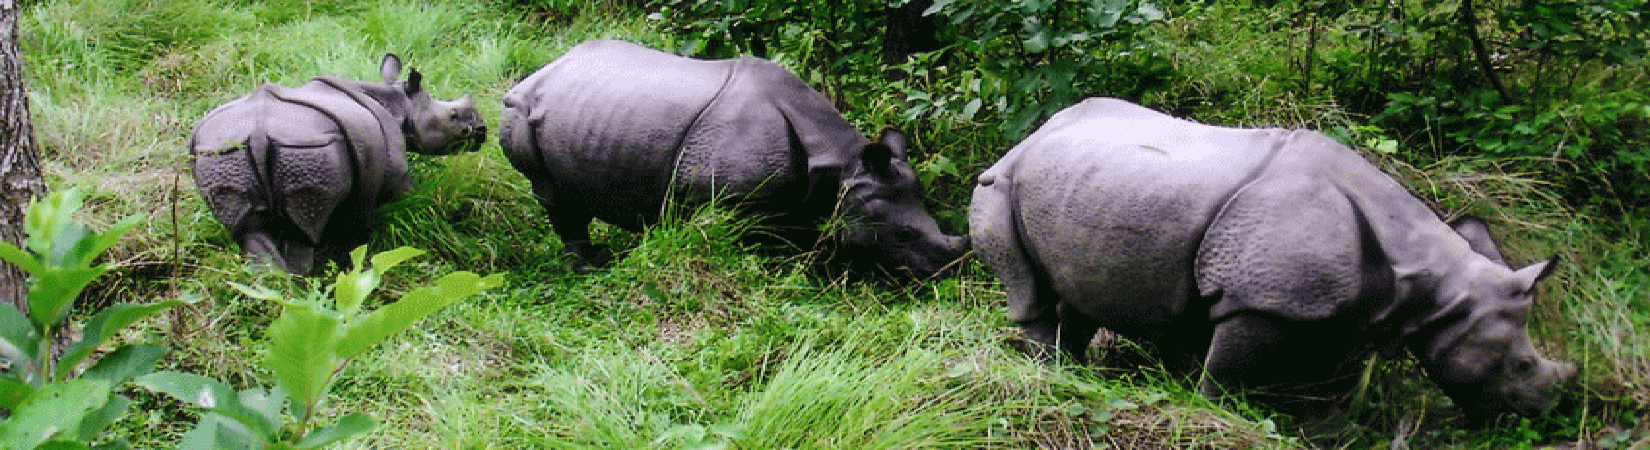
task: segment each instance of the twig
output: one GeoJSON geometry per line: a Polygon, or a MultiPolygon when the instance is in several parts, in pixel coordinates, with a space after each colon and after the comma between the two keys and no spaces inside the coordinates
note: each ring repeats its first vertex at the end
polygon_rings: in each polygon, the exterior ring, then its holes
{"type": "Polygon", "coordinates": [[[1475,58],[1482,72],[1491,85],[1500,95],[1502,104],[1513,104],[1512,98],[1494,71],[1485,46],[1482,39],[1477,30],[1478,21],[1473,11],[1473,0],[1463,0],[1460,9],[1463,24],[1466,29],[1468,39],[1473,49],[1475,58]]]}
{"type": "Polygon", "coordinates": [[[178,294],[178,284],[179,272],[182,265],[181,258],[181,235],[179,222],[178,205],[179,180],[181,179],[181,172],[175,172],[170,195],[170,209],[173,232],[173,264],[170,271],[169,287],[169,295],[175,298],[178,294]]]}

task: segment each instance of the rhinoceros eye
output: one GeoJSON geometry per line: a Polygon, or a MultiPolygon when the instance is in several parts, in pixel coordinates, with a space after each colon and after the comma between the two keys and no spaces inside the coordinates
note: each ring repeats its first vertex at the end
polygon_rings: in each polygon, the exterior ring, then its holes
{"type": "Polygon", "coordinates": [[[1527,377],[1531,375],[1535,367],[1535,362],[1533,358],[1527,357],[1520,357],[1514,362],[1513,369],[1513,374],[1519,377],[1527,377]]]}
{"type": "Polygon", "coordinates": [[[914,241],[918,238],[916,231],[909,227],[905,226],[901,226],[896,228],[894,236],[897,241],[904,242],[914,241]]]}

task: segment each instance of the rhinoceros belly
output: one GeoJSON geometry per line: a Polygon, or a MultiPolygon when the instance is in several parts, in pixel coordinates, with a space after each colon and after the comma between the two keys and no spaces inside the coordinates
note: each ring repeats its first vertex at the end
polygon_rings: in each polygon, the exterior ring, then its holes
{"type": "Polygon", "coordinates": [[[1166,128],[1160,121],[1088,120],[1027,140],[1033,147],[1018,155],[1014,179],[1022,243],[1062,301],[1112,326],[1160,324],[1181,313],[1196,291],[1192,268],[1205,228],[1226,199],[1262,166],[1272,150],[1268,131],[1228,130],[1180,122],[1166,128]]]}

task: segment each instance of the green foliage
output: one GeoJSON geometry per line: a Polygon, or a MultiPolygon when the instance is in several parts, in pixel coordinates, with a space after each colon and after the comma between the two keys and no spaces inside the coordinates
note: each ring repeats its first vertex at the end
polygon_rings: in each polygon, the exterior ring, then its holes
{"type": "MultiPolygon", "coordinates": [[[[295,434],[296,396],[275,382],[265,327],[286,311],[279,303],[245,298],[226,283],[277,287],[291,279],[242,267],[232,242],[190,186],[184,140],[195,118],[266,81],[290,85],[323,74],[370,80],[384,51],[400,52],[440,97],[474,93],[484,117],[496,117],[499,96],[513,83],[584,39],[615,38],[709,57],[749,53],[776,59],[832,98],[860,130],[896,125],[912,137],[932,212],[961,231],[973,178],[1017,137],[1005,132],[1021,107],[1058,108],[1055,66],[1026,93],[1010,91],[1033,69],[1061,61],[1078,66],[1067,95],[1124,97],[1193,120],[1220,125],[1309,127],[1370,148],[1376,162],[1451,213],[1487,211],[1511,258],[1523,261],[1559,254],[1566,263],[1543,287],[1530,323],[1542,350],[1583,364],[1584,384],[1549,416],[1470,429],[1412,363],[1383,362],[1369,391],[1329,439],[1234,400],[1215,405],[1195,395],[1194,382],[1135,367],[1049,367],[1027,360],[1002,345],[1017,333],[1001,314],[1002,292],[983,263],[966,263],[957,279],[908,284],[846,282],[839,271],[809,269],[804,255],[742,245],[734,237],[758,232],[716,210],[636,234],[594,224],[595,238],[623,251],[605,273],[572,274],[528,185],[490,145],[474,155],[410,160],[417,190],[384,211],[373,246],[427,248],[431,253],[381,280],[380,290],[399,293],[454,269],[515,274],[485,302],[457,302],[355,357],[331,379],[313,422],[351,420],[291,446],[354,436],[340,448],[756,448],[774,426],[773,441],[872,442],[864,427],[834,426],[804,405],[757,399],[805,391],[863,418],[887,419],[869,403],[903,411],[885,430],[904,434],[945,413],[976,434],[949,441],[1010,447],[1385,448],[1400,438],[1412,448],[1627,447],[1644,440],[1650,316],[1646,220],[1607,205],[1563,205],[1569,178],[1533,168],[1548,162],[1621,178],[1584,184],[1603,198],[1644,185],[1631,166],[1604,163],[1642,145],[1643,59],[1598,56],[1635,43],[1633,11],[1613,11],[1612,0],[1477,3],[1483,35],[1509,96],[1491,95],[1448,2],[1154,2],[1164,17],[1134,24],[1120,16],[1115,30],[1056,48],[1054,36],[1082,32],[1091,2],[949,3],[934,12],[947,48],[886,65],[879,57],[884,10],[899,0],[803,4],[655,0],[652,20],[631,1],[493,0],[90,2],[26,2],[19,36],[48,182],[92,186],[84,216],[99,229],[135,212],[178,218],[135,227],[108,252],[125,263],[84,290],[90,300],[195,296],[203,301],[172,310],[163,326],[177,345],[159,365],[216,377],[224,387],[180,375],[173,391],[201,394],[227,411],[197,414],[150,390],[126,392],[139,407],[107,428],[141,448],[171,447],[187,433],[251,433],[242,421],[295,434]],[[1040,8],[1061,22],[954,21],[962,8],[1009,15],[1040,8]],[[1037,26],[1049,40],[1041,53],[1021,52],[1037,26]],[[756,406],[797,415],[740,419],[756,406]],[[869,380],[887,393],[868,392],[847,380],[869,380]],[[1580,155],[1548,160],[1559,144],[1580,155]],[[372,433],[356,433],[369,413],[377,423],[372,433]],[[1510,178],[1528,189],[1491,191],[1510,178]]],[[[0,401],[20,392],[0,382],[0,401]]],[[[369,295],[361,310],[382,304],[369,295]]]]}
{"type": "MultiPolygon", "coordinates": [[[[150,344],[123,344],[95,358],[93,351],[110,343],[121,329],[181,302],[175,299],[147,305],[115,304],[94,313],[81,331],[82,337],[54,355],[54,346],[65,331],[73,305],[88,284],[109,270],[109,265],[92,262],[142,218],[130,216],[105,233],[95,233],[72,217],[84,207],[84,193],[76,187],[35,201],[28,206],[24,220],[24,249],[0,241],[0,257],[28,273],[27,315],[10,304],[0,306],[0,356],[4,361],[4,373],[0,375],[0,412],[6,416],[0,423],[0,448],[13,449],[55,448],[88,448],[110,424],[127,412],[132,401],[113,392],[116,386],[152,370],[164,349],[150,344]]],[[[116,438],[100,444],[95,448],[126,448],[125,440],[116,438]]]]}
{"type": "MultiPolygon", "coordinates": [[[[1008,118],[1002,125],[1005,138],[1017,139],[1039,120],[1095,91],[1097,79],[1129,77],[1106,64],[1107,42],[1128,42],[1147,25],[1162,20],[1166,14],[1150,0],[1060,0],[959,2],[939,0],[923,12],[956,32],[934,31],[953,43],[950,49],[910,60],[897,68],[918,81],[893,84],[910,105],[902,115],[909,121],[944,112],[968,121],[984,113],[1008,118]],[[927,71],[941,72],[938,82],[927,71]]],[[[660,0],[652,17],[665,23],[669,30],[682,36],[681,54],[727,57],[746,53],[790,63],[805,79],[830,92],[832,79],[845,86],[880,85],[883,71],[882,54],[886,9],[907,1],[867,0],[834,3],[829,7],[799,3],[692,0],[660,0]]],[[[866,93],[841,93],[849,98],[866,93]]]]}
{"type": "MultiPolygon", "coordinates": [[[[959,39],[957,51],[970,57],[960,66],[970,68],[964,76],[968,88],[957,93],[970,100],[954,103],[962,108],[952,111],[969,120],[984,106],[991,106],[1003,120],[1005,137],[1015,139],[1028,133],[1032,125],[1097,90],[1092,80],[1110,69],[1089,50],[1108,40],[1130,41],[1146,25],[1164,19],[1164,12],[1149,0],[1113,0],[1071,1],[1063,0],[962,2],[938,0],[924,13],[946,18],[956,30],[978,30],[968,39],[959,39]],[[977,84],[971,78],[976,77],[982,81],[977,84]]],[[[925,108],[924,102],[917,102],[914,108],[925,108]]]]}
{"type": "Polygon", "coordinates": [[[1650,201],[1650,189],[1641,181],[1650,175],[1650,157],[1641,150],[1650,143],[1644,124],[1650,123],[1650,94],[1636,87],[1643,73],[1631,67],[1642,65],[1650,46],[1650,17],[1642,15],[1645,0],[1522,1],[1454,2],[1414,0],[1394,3],[1304,3],[1296,13],[1342,23],[1353,44],[1327,52],[1302,54],[1303,59],[1324,61],[1322,75],[1306,74],[1356,111],[1374,115],[1372,122],[1387,129],[1406,130],[1412,147],[1432,150],[1405,153],[1423,161],[1458,155],[1529,159],[1523,168],[1544,175],[1572,204],[1606,206],[1620,214],[1650,201]]]}
{"type": "Polygon", "coordinates": [[[257,387],[236,391],[221,382],[204,376],[178,372],[160,372],[140,377],[137,384],[206,410],[200,423],[183,438],[182,448],[321,448],[372,429],[376,423],[363,414],[347,414],[334,425],[310,429],[310,423],[321,402],[347,364],[372,347],[453,302],[502,284],[502,273],[483,277],[464,271],[451,273],[424,287],[405,293],[400,300],[371,311],[362,311],[363,303],[380,284],[384,273],[410,259],[424,252],[404,247],[372,255],[370,267],[365,264],[366,246],[351,251],[352,268],[339,274],[328,290],[312,290],[298,297],[287,297],[273,290],[230,283],[245,296],[280,303],[283,313],[270,325],[268,335],[270,351],[267,364],[277,381],[274,390],[257,387]],[[283,412],[290,398],[296,429],[287,432],[283,412]]]}

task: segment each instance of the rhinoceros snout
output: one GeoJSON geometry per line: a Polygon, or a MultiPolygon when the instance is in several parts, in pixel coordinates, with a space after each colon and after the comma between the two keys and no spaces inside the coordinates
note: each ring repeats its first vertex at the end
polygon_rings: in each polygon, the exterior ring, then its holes
{"type": "Polygon", "coordinates": [[[1557,367],[1558,375],[1558,381],[1561,383],[1567,383],[1574,380],[1579,370],[1579,366],[1573,362],[1559,362],[1557,367]]]}
{"type": "Polygon", "coordinates": [[[933,248],[937,250],[936,254],[924,259],[923,264],[916,266],[909,264],[902,264],[895,268],[900,272],[908,274],[919,279],[945,278],[950,276],[963,261],[969,249],[969,238],[965,236],[940,235],[937,238],[933,248]]]}

